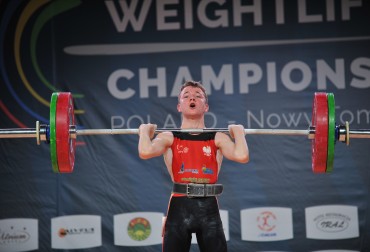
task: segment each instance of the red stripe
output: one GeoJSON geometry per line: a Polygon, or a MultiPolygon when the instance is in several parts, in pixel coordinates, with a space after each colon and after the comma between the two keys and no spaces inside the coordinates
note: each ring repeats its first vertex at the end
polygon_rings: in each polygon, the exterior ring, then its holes
{"type": "Polygon", "coordinates": [[[9,118],[12,121],[21,128],[27,128],[27,126],[25,125],[16,118],[7,108],[0,99],[0,107],[9,118]]]}

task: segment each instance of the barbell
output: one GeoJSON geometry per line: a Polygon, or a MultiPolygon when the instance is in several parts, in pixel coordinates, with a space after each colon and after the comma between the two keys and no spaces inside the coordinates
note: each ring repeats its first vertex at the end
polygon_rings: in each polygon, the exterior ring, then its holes
{"type": "MultiPolygon", "coordinates": [[[[40,125],[39,121],[36,122],[36,128],[22,128],[0,129],[0,138],[35,138],[38,146],[42,140],[50,144],[50,151],[52,168],[55,173],[68,173],[73,172],[75,160],[76,144],[76,140],[77,136],[95,135],[108,135],[139,134],[139,129],[77,129],[75,124],[74,109],[74,105],[71,92],[56,92],[51,95],[50,110],[50,120],[49,125],[44,124],[40,125]]],[[[335,102],[333,93],[316,92],[314,94],[311,125],[306,130],[284,129],[245,129],[245,135],[280,135],[305,136],[312,141],[311,145],[312,155],[312,171],[315,173],[327,173],[332,172],[334,159],[334,146],[337,141],[343,142],[349,145],[350,138],[370,138],[370,129],[364,129],[350,130],[348,121],[343,125],[337,125],[335,121],[335,102]]],[[[181,129],[163,129],[160,128],[155,131],[156,134],[167,131],[190,133],[219,132],[228,133],[228,128],[181,129]]]]}

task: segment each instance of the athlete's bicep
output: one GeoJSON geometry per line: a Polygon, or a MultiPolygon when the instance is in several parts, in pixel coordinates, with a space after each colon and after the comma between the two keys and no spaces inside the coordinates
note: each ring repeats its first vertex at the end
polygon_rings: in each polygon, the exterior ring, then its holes
{"type": "Polygon", "coordinates": [[[155,138],[152,140],[152,144],[153,152],[157,154],[157,156],[164,154],[165,152],[171,144],[172,143],[171,136],[161,133],[161,135],[159,135],[155,138]]]}
{"type": "Polygon", "coordinates": [[[234,154],[235,144],[230,137],[224,133],[222,133],[218,132],[216,135],[215,142],[220,151],[225,158],[231,160],[235,160],[234,154]]]}
{"type": "Polygon", "coordinates": [[[167,149],[171,146],[173,140],[173,136],[172,133],[168,132],[164,132],[157,135],[144,150],[142,149],[140,154],[141,158],[146,159],[159,156],[165,153],[167,149]]]}

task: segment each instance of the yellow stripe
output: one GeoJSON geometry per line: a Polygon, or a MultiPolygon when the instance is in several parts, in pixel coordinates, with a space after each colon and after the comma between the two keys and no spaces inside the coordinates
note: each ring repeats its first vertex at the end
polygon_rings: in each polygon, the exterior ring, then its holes
{"type": "MultiPolygon", "coordinates": [[[[26,6],[21,14],[16,27],[15,35],[15,39],[14,44],[15,42],[14,50],[16,65],[21,79],[26,87],[29,91],[38,101],[46,106],[50,107],[50,102],[41,97],[32,87],[25,75],[21,64],[20,55],[20,51],[21,37],[26,24],[34,12],[38,9],[43,5],[51,1],[49,0],[33,0],[26,6]]],[[[75,113],[79,114],[84,112],[80,110],[76,110],[75,113]]]]}
{"type": "Polygon", "coordinates": [[[39,101],[43,104],[50,107],[50,103],[39,95],[32,87],[26,77],[22,68],[20,60],[20,48],[21,36],[23,32],[25,25],[33,13],[34,12],[41,6],[50,1],[48,0],[33,0],[35,1],[30,1],[29,3],[24,9],[21,15],[16,28],[15,35],[15,44],[14,49],[16,65],[21,79],[26,87],[33,96],[39,101]]]}

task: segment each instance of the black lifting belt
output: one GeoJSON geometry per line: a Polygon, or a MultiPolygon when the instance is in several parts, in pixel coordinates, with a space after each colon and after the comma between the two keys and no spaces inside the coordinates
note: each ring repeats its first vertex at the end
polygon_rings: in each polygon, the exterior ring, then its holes
{"type": "Polygon", "coordinates": [[[223,185],[221,184],[198,184],[192,183],[186,184],[174,183],[173,188],[173,193],[181,194],[185,195],[189,197],[202,197],[217,196],[221,194],[223,190],[223,185]]]}

